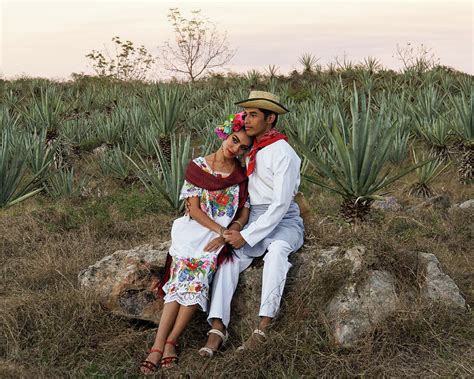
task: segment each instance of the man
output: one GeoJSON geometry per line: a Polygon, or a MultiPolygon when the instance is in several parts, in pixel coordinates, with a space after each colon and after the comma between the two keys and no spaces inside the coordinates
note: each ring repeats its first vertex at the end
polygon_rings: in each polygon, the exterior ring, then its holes
{"type": "Polygon", "coordinates": [[[279,116],[288,112],[276,95],[261,91],[251,91],[249,99],[235,103],[245,108],[245,129],[248,135],[255,137],[254,145],[247,157],[247,174],[249,178],[248,186],[251,209],[249,221],[243,231],[238,223],[233,223],[224,234],[226,241],[233,246],[235,254],[233,261],[220,266],[214,278],[211,303],[208,320],[212,326],[206,346],[200,350],[201,354],[211,356],[227,338],[227,329],[230,319],[231,300],[238,283],[239,274],[249,266],[254,258],[265,254],[262,285],[261,303],[259,313],[260,319],[258,327],[241,348],[253,348],[266,338],[265,332],[278,312],[288,270],[291,266],[287,257],[303,245],[304,228],[298,207],[294,201],[300,181],[300,159],[287,141],[287,137],[276,131],[275,126],[279,116]]]}

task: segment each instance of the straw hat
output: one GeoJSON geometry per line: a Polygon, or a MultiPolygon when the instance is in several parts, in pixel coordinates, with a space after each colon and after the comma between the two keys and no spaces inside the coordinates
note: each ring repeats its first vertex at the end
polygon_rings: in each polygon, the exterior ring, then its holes
{"type": "Polygon", "coordinates": [[[271,93],[262,91],[251,91],[248,99],[234,103],[237,105],[239,105],[245,108],[258,108],[268,110],[280,115],[290,112],[280,103],[279,97],[271,93]]]}

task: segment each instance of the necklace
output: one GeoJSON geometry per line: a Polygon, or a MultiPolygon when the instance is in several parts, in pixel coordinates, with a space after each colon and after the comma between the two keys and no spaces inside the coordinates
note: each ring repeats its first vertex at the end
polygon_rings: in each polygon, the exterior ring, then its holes
{"type": "Polygon", "coordinates": [[[216,172],[216,163],[221,163],[222,165],[222,169],[217,171],[222,171],[229,172],[233,171],[233,170],[235,163],[232,159],[232,161],[230,165],[225,163],[228,161],[226,160],[224,156],[224,159],[220,161],[217,160],[217,153],[223,149],[222,146],[218,151],[213,153],[212,157],[211,166],[212,171],[216,172]]]}

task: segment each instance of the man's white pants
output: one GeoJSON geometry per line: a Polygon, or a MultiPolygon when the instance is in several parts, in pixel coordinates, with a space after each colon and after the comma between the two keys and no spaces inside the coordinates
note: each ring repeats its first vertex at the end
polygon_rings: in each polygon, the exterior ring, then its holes
{"type": "MultiPolygon", "coordinates": [[[[288,261],[288,257],[292,251],[290,246],[286,241],[278,240],[271,243],[268,247],[264,260],[261,301],[259,316],[265,316],[273,318],[277,315],[279,308],[288,270],[292,266],[288,261]]],[[[235,255],[233,261],[221,265],[215,275],[213,283],[211,302],[208,318],[209,323],[214,318],[221,319],[227,329],[230,320],[231,306],[232,298],[237,286],[240,273],[249,267],[254,257],[250,257],[241,253],[237,250],[235,255]]]]}

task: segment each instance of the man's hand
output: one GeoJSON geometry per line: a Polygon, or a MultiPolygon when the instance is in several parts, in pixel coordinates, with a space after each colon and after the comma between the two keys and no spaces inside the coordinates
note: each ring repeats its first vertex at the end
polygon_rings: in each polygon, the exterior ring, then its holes
{"type": "Polygon", "coordinates": [[[243,247],[246,243],[245,239],[241,236],[240,232],[235,230],[228,230],[224,232],[224,237],[226,242],[230,244],[233,247],[237,249],[243,247]]]}
{"type": "Polygon", "coordinates": [[[219,237],[216,238],[212,240],[205,246],[204,251],[209,252],[215,251],[216,250],[225,244],[226,242],[224,238],[219,236],[219,237]]]}

